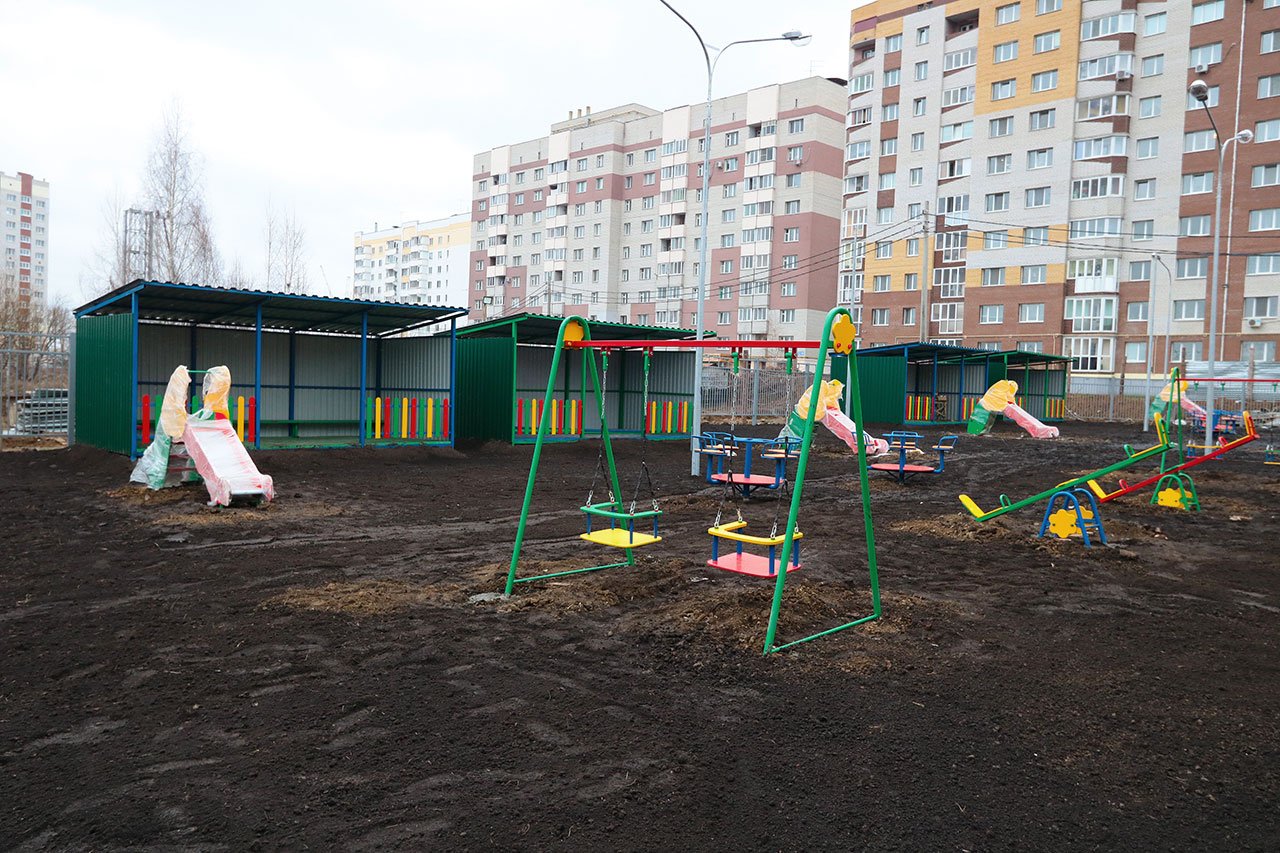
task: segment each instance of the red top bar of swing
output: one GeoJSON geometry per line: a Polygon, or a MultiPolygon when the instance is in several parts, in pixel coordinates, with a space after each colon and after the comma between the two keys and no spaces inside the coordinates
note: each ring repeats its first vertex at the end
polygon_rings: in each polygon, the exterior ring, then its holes
{"type": "Polygon", "coordinates": [[[663,347],[676,348],[714,348],[733,349],[774,348],[790,350],[820,348],[822,342],[814,340],[764,340],[758,339],[736,340],[715,339],[693,340],[586,340],[566,341],[565,346],[572,348],[605,348],[609,349],[638,348],[647,349],[663,347]]]}
{"type": "Polygon", "coordinates": [[[1193,382],[1239,383],[1275,383],[1280,382],[1280,379],[1272,378],[1228,378],[1220,377],[1212,379],[1199,377],[1181,377],[1184,381],[1193,382]]]}

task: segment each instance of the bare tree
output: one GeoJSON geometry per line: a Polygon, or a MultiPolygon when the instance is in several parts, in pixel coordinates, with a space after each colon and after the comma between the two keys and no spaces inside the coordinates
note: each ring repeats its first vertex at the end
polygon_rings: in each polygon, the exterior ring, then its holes
{"type": "Polygon", "coordinates": [[[70,330],[72,321],[70,311],[60,303],[47,304],[19,293],[15,276],[10,272],[0,270],[0,428],[7,428],[12,422],[17,400],[28,390],[41,387],[67,388],[67,368],[66,337],[70,330]]]}
{"type": "Polygon", "coordinates": [[[176,282],[191,281],[206,284],[218,284],[221,276],[221,261],[214,243],[203,196],[203,184],[200,157],[191,146],[186,126],[176,102],[165,109],[160,131],[151,150],[143,178],[143,204],[158,213],[155,241],[156,270],[159,277],[176,282]]]}
{"type": "Polygon", "coordinates": [[[306,242],[305,231],[293,211],[278,212],[268,200],[264,233],[266,256],[266,290],[305,293],[308,288],[308,276],[306,266],[306,242]]]}

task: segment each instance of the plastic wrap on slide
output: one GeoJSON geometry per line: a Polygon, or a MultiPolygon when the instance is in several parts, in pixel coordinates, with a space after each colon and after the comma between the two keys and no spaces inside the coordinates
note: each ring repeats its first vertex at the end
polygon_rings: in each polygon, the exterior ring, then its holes
{"type": "Polygon", "coordinates": [[[1028,413],[1015,403],[1010,403],[1001,413],[1013,420],[1035,438],[1039,439],[1056,438],[1060,435],[1058,428],[1046,425],[1028,413]]]}
{"type": "Polygon", "coordinates": [[[188,452],[205,482],[212,502],[224,506],[228,506],[234,496],[260,496],[269,501],[274,498],[272,477],[260,473],[235,433],[230,421],[223,419],[202,420],[191,417],[188,421],[183,437],[188,452]]]}
{"type": "Polygon", "coordinates": [[[1207,417],[1207,413],[1205,409],[1186,396],[1181,396],[1180,400],[1182,408],[1191,415],[1202,419],[1207,417]]]}
{"type": "MultiPolygon", "coordinates": [[[[826,410],[822,420],[823,425],[831,432],[842,440],[852,450],[856,452],[857,448],[855,436],[858,431],[855,423],[838,409],[832,408],[826,410]]],[[[874,437],[863,431],[862,436],[867,456],[878,456],[888,452],[888,442],[884,439],[874,437]]]]}

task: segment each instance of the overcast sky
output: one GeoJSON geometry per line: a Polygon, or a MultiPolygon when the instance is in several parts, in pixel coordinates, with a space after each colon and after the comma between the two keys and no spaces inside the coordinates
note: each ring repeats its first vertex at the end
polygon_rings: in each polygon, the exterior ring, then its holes
{"type": "MultiPolygon", "coordinates": [[[[128,205],[135,200],[141,171],[165,105],[176,98],[201,156],[216,238],[227,262],[239,258],[250,273],[261,277],[264,211],[268,202],[295,210],[307,233],[312,292],[349,293],[352,233],[411,219],[430,219],[468,210],[472,154],[481,150],[542,135],[571,109],[637,102],[660,109],[703,100],[705,70],[694,35],[656,0],[471,0],[365,0],[361,2],[225,0],[215,3],[180,0],[0,0],[0,92],[4,93],[7,126],[0,129],[0,171],[25,171],[51,182],[50,251],[51,295],[75,306],[90,296],[84,270],[102,244],[104,208],[114,193],[128,205]]],[[[815,37],[806,48],[783,43],[737,46],[726,55],[716,72],[716,96],[815,74],[845,78],[850,9],[864,0],[680,0],[674,3],[712,45],[799,29],[815,37]]]]}

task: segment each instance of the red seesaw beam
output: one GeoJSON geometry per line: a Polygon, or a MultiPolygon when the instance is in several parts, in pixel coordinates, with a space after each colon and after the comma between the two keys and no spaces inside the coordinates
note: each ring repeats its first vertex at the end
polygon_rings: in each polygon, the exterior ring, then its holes
{"type": "Polygon", "coordinates": [[[587,340],[565,341],[565,346],[572,348],[604,348],[611,349],[634,348],[646,349],[659,348],[711,348],[734,349],[775,348],[788,350],[820,348],[822,342],[814,340],[764,340],[758,339],[736,340],[707,339],[701,340],[638,340],[587,340]]]}
{"type": "Polygon", "coordinates": [[[1156,474],[1130,486],[1120,479],[1120,488],[1113,492],[1107,493],[1093,479],[1087,482],[1101,504],[1150,486],[1166,476],[1180,472],[1220,456],[1235,448],[1256,440],[1258,436],[1251,417],[1247,411],[1243,413],[1246,432],[1243,436],[1221,446],[1208,454],[1188,460],[1173,468],[1156,474]]]}

